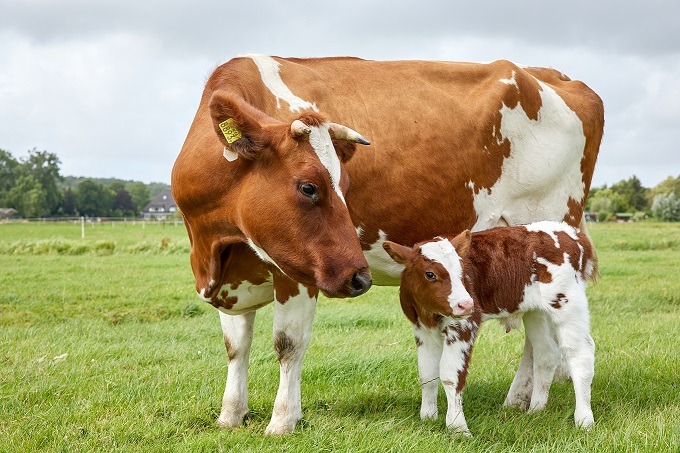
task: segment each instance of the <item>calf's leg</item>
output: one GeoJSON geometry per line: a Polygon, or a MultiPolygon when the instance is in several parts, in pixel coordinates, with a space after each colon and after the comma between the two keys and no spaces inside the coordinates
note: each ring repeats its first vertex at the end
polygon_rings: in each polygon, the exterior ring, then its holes
{"type": "Polygon", "coordinates": [[[222,329],[229,362],[226,384],[222,402],[221,412],[217,422],[220,427],[227,428],[234,428],[240,426],[248,413],[248,393],[247,378],[250,352],[252,343],[255,312],[242,315],[230,315],[219,312],[222,329]]]}
{"type": "Polygon", "coordinates": [[[524,318],[525,332],[532,345],[534,358],[533,365],[533,384],[529,411],[531,412],[543,409],[547,403],[550,388],[555,370],[559,361],[559,349],[553,333],[551,323],[546,314],[538,311],[534,311],[526,314],[524,318]]]}
{"type": "Polygon", "coordinates": [[[521,359],[520,364],[512,383],[504,403],[504,407],[517,406],[523,411],[528,410],[531,399],[533,384],[533,349],[528,335],[526,335],[526,324],[525,327],[525,342],[524,351],[521,359]]]}
{"type": "Polygon", "coordinates": [[[579,301],[576,296],[571,298],[572,303],[570,316],[557,326],[557,333],[559,344],[568,366],[574,388],[575,398],[575,408],[574,419],[577,427],[587,428],[593,424],[594,419],[591,407],[591,387],[594,374],[594,357],[595,345],[590,333],[590,327],[589,316],[584,293],[582,297],[583,301],[579,301]]]}
{"type": "Polygon", "coordinates": [[[438,415],[437,399],[440,371],[440,363],[444,341],[442,333],[438,328],[427,328],[416,324],[414,327],[414,335],[417,348],[419,376],[422,393],[420,416],[422,420],[436,419],[438,415]]]}
{"type": "Polygon", "coordinates": [[[440,364],[440,376],[447,398],[447,405],[446,424],[449,429],[469,436],[470,434],[463,411],[462,398],[462,391],[465,385],[468,371],[468,367],[477,326],[469,321],[462,321],[446,328],[443,349],[440,364]]]}

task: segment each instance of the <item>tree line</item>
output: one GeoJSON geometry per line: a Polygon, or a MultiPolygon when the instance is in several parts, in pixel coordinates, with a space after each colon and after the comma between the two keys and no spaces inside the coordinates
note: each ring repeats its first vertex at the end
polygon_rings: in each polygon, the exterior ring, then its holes
{"type": "Polygon", "coordinates": [[[56,154],[35,149],[28,151],[27,156],[17,159],[7,151],[0,149],[0,208],[15,208],[21,216],[27,218],[57,216],[120,217],[131,217],[138,216],[142,210],[160,190],[169,186],[159,183],[146,184],[142,182],[85,178],[63,177],[60,173],[61,162],[56,154]]]}
{"type": "Polygon", "coordinates": [[[597,212],[598,220],[603,221],[612,220],[617,213],[632,213],[634,220],[650,217],[665,221],[680,221],[680,175],[676,177],[670,176],[652,188],[643,187],[640,180],[635,176],[620,181],[609,187],[605,186],[591,188],[587,202],[586,211],[597,212]]]}
{"type": "MultiPolygon", "coordinates": [[[[8,152],[0,149],[0,208],[14,208],[24,217],[67,216],[122,217],[139,215],[141,211],[158,192],[169,186],[159,183],[145,184],[141,182],[84,178],[64,177],[60,174],[60,161],[56,154],[32,149],[28,155],[17,160],[8,152]]],[[[680,176],[674,177],[670,176],[653,188],[645,188],[635,175],[609,187],[605,186],[591,188],[585,211],[598,213],[598,220],[604,221],[613,219],[617,213],[631,213],[636,218],[654,217],[666,221],[680,221],[680,176]]]]}

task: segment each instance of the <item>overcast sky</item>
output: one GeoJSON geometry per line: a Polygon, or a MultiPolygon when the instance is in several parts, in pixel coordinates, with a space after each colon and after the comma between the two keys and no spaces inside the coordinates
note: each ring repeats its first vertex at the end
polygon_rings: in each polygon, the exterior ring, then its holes
{"type": "Polygon", "coordinates": [[[613,183],[636,174],[648,188],[670,175],[680,175],[680,1],[620,1],[574,0],[567,2],[533,1],[454,1],[346,0],[337,2],[193,0],[187,3],[150,0],[0,0],[0,147],[19,157],[34,147],[56,153],[61,158],[63,175],[102,177],[169,182],[171,167],[189,128],[208,74],[218,65],[241,53],[258,53],[283,56],[317,56],[350,55],[371,59],[429,59],[485,62],[503,58],[526,65],[555,67],[574,79],[583,80],[604,99],[606,128],[593,184],[613,183]]]}

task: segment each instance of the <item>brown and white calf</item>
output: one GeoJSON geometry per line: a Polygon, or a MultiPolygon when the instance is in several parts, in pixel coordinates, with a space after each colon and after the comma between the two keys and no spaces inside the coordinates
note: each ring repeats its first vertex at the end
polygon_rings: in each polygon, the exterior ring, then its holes
{"type": "Polygon", "coordinates": [[[594,371],[594,343],[591,337],[589,315],[586,293],[586,283],[596,272],[596,258],[591,244],[586,235],[565,223],[545,221],[522,226],[496,228],[474,233],[467,230],[452,239],[440,237],[408,247],[387,241],[382,245],[395,262],[406,265],[401,277],[400,301],[404,313],[413,324],[418,353],[419,374],[422,388],[421,419],[437,418],[437,380],[441,379],[448,401],[446,423],[452,430],[469,433],[463,412],[461,394],[465,384],[474,341],[481,321],[492,318],[499,318],[508,331],[522,320],[525,328],[525,352],[505,402],[506,406],[519,405],[523,410],[538,411],[546,405],[550,386],[558,363],[563,357],[573,382],[576,400],[575,422],[578,427],[587,427],[594,422],[590,403],[591,387],[594,371]]]}

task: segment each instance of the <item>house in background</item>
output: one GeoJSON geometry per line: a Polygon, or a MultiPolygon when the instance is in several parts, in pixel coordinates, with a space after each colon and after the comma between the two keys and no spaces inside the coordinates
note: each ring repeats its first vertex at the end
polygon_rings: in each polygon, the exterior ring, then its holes
{"type": "Polygon", "coordinates": [[[145,220],[165,220],[172,219],[175,214],[178,210],[178,208],[172,196],[170,189],[163,189],[142,211],[142,215],[145,220]]]}
{"type": "Polygon", "coordinates": [[[3,220],[16,218],[20,217],[19,213],[16,209],[10,208],[0,208],[0,220],[3,220]]]}

